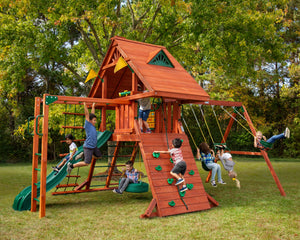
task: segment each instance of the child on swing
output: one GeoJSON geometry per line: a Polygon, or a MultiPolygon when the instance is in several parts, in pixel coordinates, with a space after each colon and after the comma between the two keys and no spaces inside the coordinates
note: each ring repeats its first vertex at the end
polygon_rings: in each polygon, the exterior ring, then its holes
{"type": "Polygon", "coordinates": [[[123,174],[121,174],[126,176],[124,177],[122,177],[120,182],[118,188],[113,190],[114,193],[122,194],[130,183],[137,183],[138,181],[139,175],[144,176],[144,173],[137,170],[138,169],[133,168],[133,162],[131,161],[127,161],[125,165],[126,168],[123,169],[123,174]]]}
{"type": "Polygon", "coordinates": [[[220,149],[217,152],[217,156],[218,158],[221,162],[224,168],[228,173],[228,175],[232,180],[236,181],[236,185],[239,189],[240,187],[240,181],[235,177],[237,177],[237,173],[234,171],[234,167],[235,163],[232,158],[232,156],[231,154],[227,152],[225,154],[224,150],[226,146],[215,146],[220,149]]]}
{"type": "Polygon", "coordinates": [[[208,169],[212,170],[211,180],[211,184],[213,187],[217,187],[215,180],[215,176],[217,173],[218,179],[218,183],[221,184],[226,184],[222,179],[221,173],[221,169],[220,165],[214,162],[215,158],[215,154],[214,152],[209,146],[206,142],[202,142],[197,149],[197,159],[201,159],[201,161],[203,161],[208,169]]]}
{"type": "Polygon", "coordinates": [[[290,132],[289,128],[286,128],[284,132],[278,135],[275,135],[268,139],[263,135],[261,131],[257,131],[256,134],[256,136],[254,138],[254,147],[262,149],[266,149],[265,148],[261,142],[263,140],[267,142],[268,143],[272,144],[277,140],[284,138],[290,138],[290,132]]]}

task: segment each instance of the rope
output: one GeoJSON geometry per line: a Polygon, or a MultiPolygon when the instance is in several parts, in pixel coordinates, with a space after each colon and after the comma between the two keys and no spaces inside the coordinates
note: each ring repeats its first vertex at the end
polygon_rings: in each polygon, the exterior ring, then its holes
{"type": "Polygon", "coordinates": [[[209,128],[205,117],[204,113],[202,109],[202,105],[199,105],[200,110],[202,115],[204,119],[205,124],[208,131],[210,137],[213,143],[215,143],[215,142],[212,136],[209,128]]]}
{"type": "Polygon", "coordinates": [[[247,122],[248,122],[248,124],[252,126],[255,130],[256,131],[258,130],[253,126],[254,125],[247,121],[247,119],[235,108],[237,107],[232,107],[238,115],[242,118],[247,122]]]}
{"type": "Polygon", "coordinates": [[[186,122],[184,118],[182,116],[182,119],[186,127],[193,142],[196,148],[198,148],[194,139],[190,131],[186,122]]]}
{"type": "Polygon", "coordinates": [[[250,131],[241,123],[234,117],[232,116],[234,115],[230,114],[226,109],[225,110],[223,106],[220,107],[232,118],[238,123],[247,131],[249,132],[247,133],[249,133],[254,137],[255,137],[251,131],[250,131]]]}
{"type": "Polygon", "coordinates": [[[213,112],[218,126],[220,133],[222,137],[222,142],[226,143],[225,142],[224,135],[223,135],[220,125],[219,120],[218,120],[214,109],[214,105],[211,105],[212,109],[213,112]]]}
{"type": "Polygon", "coordinates": [[[182,202],[183,202],[187,210],[188,210],[188,206],[187,205],[183,199],[183,198],[180,194],[180,192],[179,185],[177,185],[178,192],[182,202]]]}
{"type": "Polygon", "coordinates": [[[205,140],[206,143],[207,141],[203,132],[200,124],[197,118],[194,110],[192,106],[192,104],[190,104],[190,107],[193,113],[195,119],[198,125],[200,131],[204,140],[205,140]]]}
{"type": "Polygon", "coordinates": [[[182,118],[183,121],[186,127],[193,142],[196,148],[198,148],[194,138],[190,131],[190,130],[184,118],[182,118]]]}

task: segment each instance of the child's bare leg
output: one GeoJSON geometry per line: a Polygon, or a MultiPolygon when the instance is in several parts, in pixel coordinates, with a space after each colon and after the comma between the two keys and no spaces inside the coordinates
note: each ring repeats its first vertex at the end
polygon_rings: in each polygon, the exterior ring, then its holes
{"type": "Polygon", "coordinates": [[[185,179],[183,175],[180,173],[178,174],[180,178],[184,180],[182,184],[185,185],[186,183],[185,184],[185,179]]]}
{"type": "Polygon", "coordinates": [[[179,178],[180,180],[180,176],[176,173],[170,172],[170,174],[178,180],[179,178]]]}
{"type": "Polygon", "coordinates": [[[139,125],[141,130],[143,130],[143,122],[142,118],[140,118],[138,119],[139,125]]]}
{"type": "Polygon", "coordinates": [[[88,166],[90,164],[83,162],[85,161],[80,161],[82,162],[79,162],[75,164],[73,164],[73,168],[78,167],[88,166]]]}
{"type": "Polygon", "coordinates": [[[67,160],[66,159],[62,159],[64,160],[58,165],[59,170],[63,165],[64,167],[64,163],[65,164],[67,160]]]}

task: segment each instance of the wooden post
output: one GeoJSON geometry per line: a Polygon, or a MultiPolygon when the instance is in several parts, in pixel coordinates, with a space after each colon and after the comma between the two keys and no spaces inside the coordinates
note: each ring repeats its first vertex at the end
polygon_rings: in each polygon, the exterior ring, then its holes
{"type": "Polygon", "coordinates": [[[172,132],[174,133],[178,133],[178,128],[177,130],[178,122],[178,121],[180,117],[179,110],[179,106],[177,102],[174,102],[173,105],[173,127],[172,132]]]}
{"type": "Polygon", "coordinates": [[[43,130],[42,143],[41,162],[41,166],[40,195],[40,200],[39,217],[41,218],[45,216],[46,204],[46,187],[47,167],[47,158],[48,138],[48,119],[49,107],[46,103],[46,93],[43,98],[43,127],[42,125],[43,130]]]}
{"type": "MultiPolygon", "coordinates": [[[[101,120],[100,131],[102,131],[102,132],[106,130],[106,107],[102,107],[101,116],[101,120]]],[[[102,99],[108,98],[107,97],[107,75],[104,75],[102,85],[102,99]]]]}
{"type": "Polygon", "coordinates": [[[36,212],[37,205],[37,201],[35,200],[37,197],[37,178],[38,180],[37,173],[39,156],[37,155],[39,150],[39,135],[36,133],[39,132],[39,122],[38,124],[39,119],[37,119],[37,116],[40,115],[40,107],[42,98],[36,97],[35,99],[35,103],[34,122],[34,127],[33,144],[32,163],[32,180],[31,187],[32,185],[31,200],[31,212],[36,212]]]}
{"type": "MultiPolygon", "coordinates": [[[[278,188],[282,196],[286,196],[286,195],[282,186],[277,175],[276,174],[274,169],[271,163],[267,153],[265,150],[260,150],[262,155],[264,158],[268,166],[278,188]]],[[[256,132],[252,122],[249,115],[248,114],[246,109],[245,106],[242,106],[244,110],[244,115],[254,136],[256,135],[256,132]]]]}
{"type": "Polygon", "coordinates": [[[235,117],[236,119],[236,115],[238,114],[234,113],[231,115],[234,117],[233,119],[232,117],[231,117],[226,130],[224,134],[224,138],[222,139],[221,143],[225,143],[229,134],[231,129],[234,122],[234,119],[235,117]]]}
{"type": "Polygon", "coordinates": [[[167,120],[166,119],[167,123],[166,123],[167,125],[167,132],[171,132],[172,124],[172,107],[171,102],[169,102],[167,103],[167,107],[166,116],[167,114],[166,118],[167,120]]]}

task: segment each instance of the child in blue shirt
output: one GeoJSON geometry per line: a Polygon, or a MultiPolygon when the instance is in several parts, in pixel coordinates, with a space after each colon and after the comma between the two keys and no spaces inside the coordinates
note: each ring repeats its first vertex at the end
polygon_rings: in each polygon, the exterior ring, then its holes
{"type": "Polygon", "coordinates": [[[131,161],[127,161],[125,165],[126,167],[127,168],[123,169],[123,174],[121,175],[126,175],[126,177],[122,177],[120,182],[118,188],[113,190],[114,193],[122,194],[130,183],[137,183],[138,181],[139,175],[144,176],[143,172],[138,171],[138,170],[133,168],[133,162],[131,161]]]}
{"type": "Polygon", "coordinates": [[[97,147],[97,140],[96,121],[97,121],[95,113],[95,103],[93,103],[91,113],[89,113],[88,109],[85,102],[84,101],[85,120],[85,124],[84,126],[86,134],[86,139],[83,146],[84,152],[84,161],[83,161],[73,164],[69,162],[68,164],[67,173],[70,174],[73,168],[78,167],[86,166],[90,164],[92,159],[92,156],[95,155],[96,157],[100,157],[102,155],[100,151],[97,147]]]}
{"type": "Polygon", "coordinates": [[[211,183],[211,184],[213,187],[217,187],[215,180],[215,176],[217,173],[218,179],[218,183],[221,184],[226,184],[222,179],[221,173],[221,169],[220,165],[214,162],[215,158],[215,154],[214,151],[210,149],[209,145],[207,143],[203,142],[204,143],[201,143],[197,149],[197,159],[204,161],[205,164],[208,169],[212,170],[211,183]]]}

